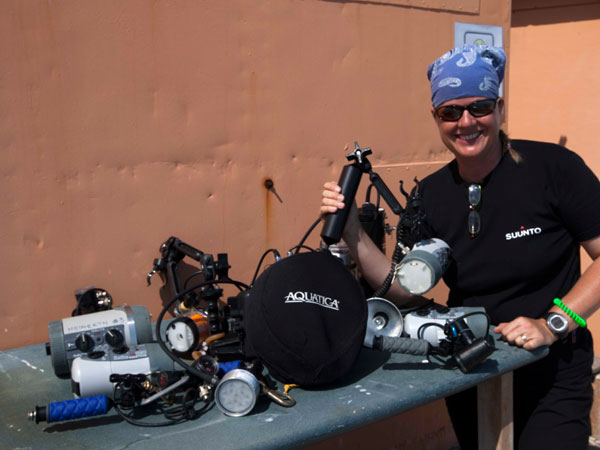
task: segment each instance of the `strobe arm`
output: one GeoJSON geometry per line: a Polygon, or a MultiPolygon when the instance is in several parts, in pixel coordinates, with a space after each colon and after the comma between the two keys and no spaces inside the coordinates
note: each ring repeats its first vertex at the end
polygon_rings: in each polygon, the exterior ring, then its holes
{"type": "Polygon", "coordinates": [[[154,260],[153,270],[147,276],[147,284],[151,285],[151,277],[157,272],[161,272],[166,273],[166,277],[172,291],[177,295],[183,291],[183,287],[180,281],[177,267],[180,261],[186,256],[191,258],[200,263],[202,272],[204,279],[209,281],[218,278],[227,279],[230,266],[228,262],[227,254],[218,254],[216,262],[212,255],[201,251],[173,236],[161,245],[160,251],[162,256],[154,260]]]}
{"type": "Polygon", "coordinates": [[[383,198],[395,215],[400,216],[404,211],[402,207],[393,194],[379,175],[371,170],[369,172],[369,177],[371,182],[379,193],[383,198]]]}
{"type": "Polygon", "coordinates": [[[201,263],[205,253],[187,244],[172,235],[170,238],[161,245],[160,250],[162,256],[154,260],[153,270],[147,276],[147,284],[151,285],[151,277],[157,272],[167,272],[167,277],[171,285],[173,292],[181,292],[181,287],[177,273],[177,264],[186,256],[187,256],[201,263]]]}

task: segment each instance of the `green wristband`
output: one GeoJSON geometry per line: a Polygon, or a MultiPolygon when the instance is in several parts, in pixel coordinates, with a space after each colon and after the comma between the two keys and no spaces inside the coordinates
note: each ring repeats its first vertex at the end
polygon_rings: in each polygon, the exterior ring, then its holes
{"type": "Polygon", "coordinates": [[[567,313],[580,327],[585,328],[586,326],[586,321],[566,306],[559,298],[555,298],[553,302],[557,306],[567,313]]]}

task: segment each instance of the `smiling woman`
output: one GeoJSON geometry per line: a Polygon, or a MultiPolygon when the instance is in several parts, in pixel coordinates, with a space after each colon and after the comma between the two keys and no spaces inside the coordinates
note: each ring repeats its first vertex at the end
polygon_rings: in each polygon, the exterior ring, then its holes
{"type": "Polygon", "coordinates": [[[498,96],[499,88],[503,78],[506,59],[503,51],[495,48],[470,45],[448,52],[430,65],[427,73],[431,84],[432,100],[432,113],[437,125],[442,141],[454,155],[459,165],[460,174],[465,181],[478,184],[499,162],[503,149],[499,134],[505,100],[498,96]]]}
{"type": "MultiPolygon", "coordinates": [[[[452,262],[444,277],[449,290],[448,306],[484,306],[498,334],[509,343],[530,350],[542,346],[550,346],[549,356],[514,373],[514,435],[516,448],[586,449],[590,426],[589,414],[592,402],[591,371],[593,344],[589,331],[569,318],[551,300],[558,297],[579,316],[588,317],[600,307],[600,182],[579,156],[559,145],[522,140],[510,140],[500,128],[505,105],[497,90],[504,76],[505,54],[502,48],[467,45],[448,52],[429,66],[428,77],[431,84],[431,111],[442,141],[455,157],[453,161],[421,181],[420,188],[428,223],[434,236],[448,243],[452,251],[452,262]],[[584,274],[580,274],[580,246],[595,260],[584,274]],[[557,330],[548,319],[563,315],[567,330],[557,330]]],[[[354,206],[342,235],[363,276],[376,288],[385,276],[390,263],[362,231],[354,206]]],[[[447,398],[446,403],[462,450],[477,448],[476,393],[474,389],[447,398]]],[[[321,213],[331,213],[344,206],[340,188],[335,182],[327,182],[322,195],[321,213]]],[[[400,304],[413,299],[395,284],[387,295],[400,304]]]]}
{"type": "MultiPolygon", "coordinates": [[[[588,289],[598,289],[598,281],[579,283],[579,243],[587,243],[589,239],[600,242],[600,225],[588,230],[589,219],[598,224],[599,214],[592,209],[600,207],[600,183],[578,156],[560,146],[526,141],[510,141],[500,128],[505,104],[497,92],[504,75],[505,56],[502,49],[474,46],[465,46],[450,51],[431,64],[428,71],[432,95],[432,113],[442,141],[455,157],[452,163],[424,180],[422,193],[428,208],[429,221],[440,237],[453,247],[455,264],[446,280],[450,288],[449,305],[485,306],[498,332],[510,343],[530,349],[543,345],[551,345],[549,357],[515,373],[515,443],[517,448],[587,448],[591,401],[590,372],[593,353],[591,336],[587,330],[571,322],[565,333],[559,334],[545,321],[548,314],[561,314],[551,303],[554,292],[561,292],[573,302],[572,292],[583,284],[588,289]],[[468,202],[468,227],[464,227],[459,211],[466,195],[468,202]],[[573,199],[576,192],[591,193],[590,204],[573,199]],[[472,186],[477,186],[476,208],[472,200],[472,186]],[[567,330],[572,332],[571,339],[564,340],[567,330]],[[446,210],[430,207],[445,204],[446,210]],[[469,238],[463,231],[469,229],[469,238]]],[[[446,403],[462,449],[477,448],[477,421],[473,420],[476,402],[476,393],[472,390],[448,398],[446,403]]],[[[590,314],[598,307],[600,296],[597,291],[577,306],[590,314]]]]}
{"type": "Polygon", "coordinates": [[[499,133],[501,120],[504,108],[503,98],[493,99],[488,99],[477,97],[467,97],[450,100],[437,107],[433,112],[442,141],[453,154],[459,163],[459,168],[462,178],[468,182],[480,182],[499,161],[503,151],[499,133]],[[472,113],[473,105],[481,105],[482,101],[487,108],[479,106],[480,111],[475,114],[472,113]],[[463,110],[457,119],[451,121],[442,117],[453,117],[463,110]],[[480,115],[482,109],[485,114],[480,115]]]}

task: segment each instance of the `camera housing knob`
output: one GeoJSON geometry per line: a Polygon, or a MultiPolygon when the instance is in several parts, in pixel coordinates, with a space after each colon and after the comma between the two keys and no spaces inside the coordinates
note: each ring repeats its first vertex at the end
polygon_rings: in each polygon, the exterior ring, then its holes
{"type": "Polygon", "coordinates": [[[76,338],[75,343],[76,348],[83,352],[87,352],[93,349],[93,348],[95,344],[93,337],[88,334],[85,334],[85,333],[80,335],[76,338]]]}

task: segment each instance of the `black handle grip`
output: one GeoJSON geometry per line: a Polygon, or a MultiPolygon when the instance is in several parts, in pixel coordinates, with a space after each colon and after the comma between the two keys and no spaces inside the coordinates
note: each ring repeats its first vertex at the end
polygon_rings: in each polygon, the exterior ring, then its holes
{"type": "Polygon", "coordinates": [[[431,347],[428,341],[423,339],[414,339],[402,337],[379,336],[375,336],[373,340],[373,349],[395,353],[428,356],[431,350],[431,347]]]}
{"type": "Polygon", "coordinates": [[[345,225],[359,185],[362,174],[362,170],[354,164],[344,166],[338,183],[341,188],[341,194],[344,195],[344,208],[327,215],[325,221],[321,234],[321,238],[328,246],[339,242],[345,225]]]}

